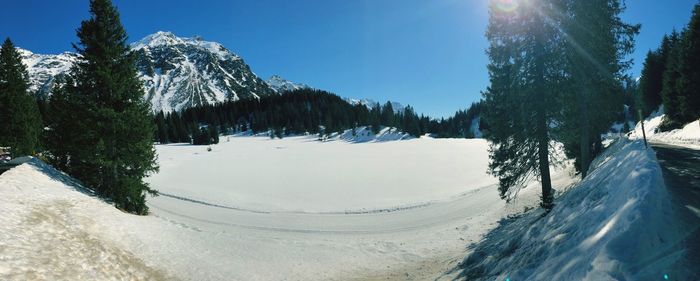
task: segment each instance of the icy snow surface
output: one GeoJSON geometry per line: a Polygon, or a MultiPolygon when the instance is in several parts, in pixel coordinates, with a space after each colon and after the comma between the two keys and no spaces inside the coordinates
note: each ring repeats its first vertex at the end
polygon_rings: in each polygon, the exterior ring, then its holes
{"type": "Polygon", "coordinates": [[[681,232],[672,215],[671,203],[653,150],[645,148],[641,141],[630,142],[623,139],[612,146],[592,164],[592,172],[582,181],[555,201],[555,207],[549,214],[543,215],[541,210],[535,210],[517,219],[505,220],[501,226],[487,235],[485,240],[475,247],[475,252],[464,261],[464,277],[469,280],[574,280],[661,280],[665,273],[679,280],[673,269],[674,263],[684,251],[675,247],[681,239],[681,232]]]}
{"type": "MultiPolygon", "coordinates": [[[[496,180],[486,174],[488,158],[487,144],[484,140],[438,139],[424,138],[393,142],[351,143],[343,141],[318,142],[316,136],[273,139],[266,137],[236,137],[222,138],[222,144],[211,147],[214,151],[207,153],[206,147],[176,144],[157,146],[162,171],[148,180],[154,187],[162,192],[218,204],[252,210],[314,212],[349,212],[381,210],[424,204],[431,201],[448,199],[473,190],[495,184],[496,180]]],[[[359,130],[357,135],[364,135],[367,130],[359,130]]],[[[346,132],[343,137],[351,137],[346,132]]]]}
{"type": "MultiPolygon", "coordinates": [[[[682,128],[666,132],[660,132],[658,129],[665,115],[664,116],[663,105],[660,109],[650,115],[644,122],[644,130],[648,141],[655,143],[678,145],[696,149],[700,149],[700,119],[687,124],[682,128]]],[[[636,127],[629,134],[630,138],[635,139],[642,139],[643,137],[641,123],[637,123],[636,127]]]]}
{"type": "MultiPolygon", "coordinates": [[[[498,197],[494,179],[486,174],[487,143],[482,140],[420,138],[400,141],[347,142],[338,138],[322,142],[315,136],[275,139],[248,136],[244,137],[221,137],[222,142],[207,153],[206,147],[177,144],[157,146],[162,171],[147,180],[165,195],[148,199],[152,214],[144,217],[122,213],[103,201],[83,192],[75,182],[37,160],[22,165],[0,175],[0,270],[0,280],[34,279],[107,280],[111,279],[258,280],[432,280],[442,276],[466,255],[465,245],[475,242],[501,218],[536,204],[539,194],[536,182],[525,189],[515,203],[507,204],[498,197]]],[[[555,187],[560,188],[571,183],[568,170],[554,172],[555,187]]]]}

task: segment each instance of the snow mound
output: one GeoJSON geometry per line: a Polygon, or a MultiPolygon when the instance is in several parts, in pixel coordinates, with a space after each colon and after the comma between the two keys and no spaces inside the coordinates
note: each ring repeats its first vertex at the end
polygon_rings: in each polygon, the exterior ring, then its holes
{"type": "Polygon", "coordinates": [[[333,136],[329,139],[340,140],[354,143],[373,142],[380,142],[393,141],[413,139],[414,137],[396,128],[392,128],[386,127],[382,129],[376,134],[373,133],[370,127],[359,127],[355,129],[346,130],[341,134],[333,136]]]}
{"type": "Polygon", "coordinates": [[[556,201],[554,208],[548,215],[539,210],[502,220],[500,226],[486,236],[463,262],[461,276],[471,280],[565,280],[661,280],[668,269],[682,254],[682,250],[676,248],[681,238],[678,230],[671,217],[671,204],[654,151],[645,148],[642,142],[621,140],[611,146],[604,154],[597,158],[590,175],[556,201]]]}
{"type": "MultiPolygon", "coordinates": [[[[651,114],[644,122],[644,131],[649,142],[686,146],[691,148],[700,149],[700,119],[687,124],[682,128],[673,130],[666,132],[662,132],[658,129],[662,122],[665,115],[662,106],[659,110],[651,114]]],[[[643,133],[641,123],[637,123],[633,131],[628,135],[632,139],[643,139],[643,133]]]]}
{"type": "Polygon", "coordinates": [[[45,164],[34,157],[26,163],[11,169],[0,177],[0,213],[0,280],[169,280],[164,272],[149,265],[113,240],[105,238],[105,234],[112,233],[118,236],[124,235],[124,229],[105,226],[109,223],[115,223],[124,218],[133,216],[124,214],[94,196],[73,179],[45,164]]]}

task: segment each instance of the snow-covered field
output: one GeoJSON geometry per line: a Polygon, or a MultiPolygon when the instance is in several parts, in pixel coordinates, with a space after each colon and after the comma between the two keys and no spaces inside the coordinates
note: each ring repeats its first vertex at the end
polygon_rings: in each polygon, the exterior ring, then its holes
{"type": "MultiPolygon", "coordinates": [[[[122,213],[106,203],[83,192],[69,179],[36,159],[0,175],[0,250],[0,279],[45,279],[98,280],[119,279],[252,280],[422,280],[439,278],[466,255],[466,245],[477,241],[505,215],[521,212],[525,206],[537,205],[539,194],[536,183],[522,191],[518,200],[508,205],[498,197],[494,179],[487,174],[487,143],[483,140],[467,140],[422,138],[398,141],[317,141],[315,135],[272,140],[266,137],[221,137],[222,144],[212,146],[211,153],[203,146],[173,145],[157,146],[161,167],[161,172],[147,180],[166,195],[149,199],[152,215],[141,217],[122,213]]],[[[560,189],[571,184],[570,170],[557,170],[555,174],[555,187],[560,189]]]]}
{"type": "Polygon", "coordinates": [[[271,211],[329,213],[358,212],[395,209],[427,204],[432,201],[453,199],[468,192],[495,184],[496,180],[486,174],[488,158],[488,144],[484,140],[439,139],[425,138],[387,142],[353,143],[342,141],[332,141],[320,143],[315,136],[272,139],[265,137],[222,137],[220,144],[211,147],[212,151],[208,152],[207,147],[177,144],[157,146],[161,168],[160,173],[148,179],[152,186],[164,193],[220,205],[255,211],[271,211]]]}

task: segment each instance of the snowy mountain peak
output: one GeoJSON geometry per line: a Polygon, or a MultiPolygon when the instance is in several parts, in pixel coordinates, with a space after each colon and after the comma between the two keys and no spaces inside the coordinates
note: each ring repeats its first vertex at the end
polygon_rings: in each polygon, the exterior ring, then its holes
{"type": "MultiPolygon", "coordinates": [[[[366,99],[368,98],[363,99],[345,98],[346,99],[344,100],[353,105],[363,105],[369,109],[371,110],[373,107],[377,106],[381,107],[385,105],[386,101],[385,103],[381,103],[371,99],[366,99]]],[[[402,104],[397,102],[389,101],[390,102],[395,113],[403,113],[406,107],[402,104]]]]}
{"type": "MultiPolygon", "coordinates": [[[[249,98],[258,98],[276,93],[265,81],[255,75],[242,59],[219,43],[206,41],[199,37],[187,38],[177,36],[171,32],[159,31],[131,44],[137,58],[137,68],[145,90],[145,99],[150,102],[154,111],[162,110],[167,112],[205,104],[249,98]]],[[[24,63],[27,65],[30,78],[30,90],[40,97],[49,94],[56,76],[68,74],[70,68],[81,57],[77,54],[68,52],[57,55],[41,55],[20,49],[24,63]]]]}
{"type": "Polygon", "coordinates": [[[132,49],[135,50],[159,48],[166,48],[181,45],[189,45],[206,51],[216,55],[221,60],[229,60],[227,59],[237,60],[241,58],[227,49],[222,45],[220,43],[207,41],[203,40],[201,36],[196,36],[189,38],[177,36],[171,32],[165,31],[159,31],[147,36],[142,39],[131,44],[132,49]]]}
{"type": "Polygon", "coordinates": [[[301,89],[310,89],[311,87],[305,84],[300,83],[296,83],[285,79],[278,75],[272,75],[266,82],[272,89],[279,93],[286,92],[284,91],[289,91],[301,89]]]}
{"type": "Polygon", "coordinates": [[[24,63],[27,67],[29,78],[29,90],[40,97],[46,97],[51,90],[55,78],[68,72],[74,63],[79,57],[76,53],[66,52],[56,55],[49,55],[35,54],[31,51],[20,48],[17,48],[24,63]]]}
{"type": "Polygon", "coordinates": [[[172,33],[167,31],[159,31],[155,33],[150,35],[149,35],[138,41],[131,44],[132,48],[136,50],[146,47],[154,47],[162,45],[169,45],[184,44],[184,40],[176,36],[172,33]]]}

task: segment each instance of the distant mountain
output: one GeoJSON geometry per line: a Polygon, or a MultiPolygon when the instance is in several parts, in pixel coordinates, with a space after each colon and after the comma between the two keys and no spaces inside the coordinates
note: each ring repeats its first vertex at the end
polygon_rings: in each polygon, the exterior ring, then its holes
{"type": "Polygon", "coordinates": [[[311,87],[305,84],[297,83],[287,80],[277,75],[272,75],[266,82],[272,89],[279,93],[284,93],[282,92],[302,89],[310,89],[311,87]]]}
{"type": "MultiPolygon", "coordinates": [[[[137,66],[145,91],[145,99],[151,103],[154,111],[172,111],[199,105],[231,100],[260,97],[275,94],[276,90],[252,72],[249,67],[241,58],[218,43],[205,41],[200,38],[180,38],[169,32],[160,31],[146,37],[130,45],[137,55],[137,66]]],[[[46,55],[34,54],[29,51],[19,49],[30,74],[30,90],[40,96],[48,96],[55,77],[66,74],[75,61],[80,57],[76,54],[68,52],[57,55],[46,55]]]]}
{"type": "Polygon", "coordinates": [[[27,50],[18,48],[24,63],[27,67],[29,75],[29,90],[40,97],[45,97],[49,95],[54,82],[55,78],[68,72],[68,71],[73,64],[79,58],[77,54],[69,52],[56,55],[47,55],[35,54],[27,50]]]}
{"type": "MultiPolygon", "coordinates": [[[[353,105],[358,105],[358,104],[366,106],[368,109],[372,109],[372,108],[377,105],[382,106],[387,103],[385,102],[383,103],[377,102],[371,99],[362,99],[344,98],[346,99],[344,100],[353,105]]],[[[395,113],[399,113],[404,111],[406,107],[402,104],[397,102],[391,102],[393,108],[395,113]]]]}

